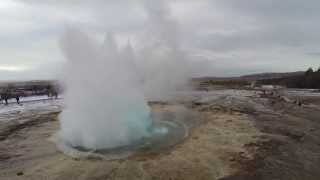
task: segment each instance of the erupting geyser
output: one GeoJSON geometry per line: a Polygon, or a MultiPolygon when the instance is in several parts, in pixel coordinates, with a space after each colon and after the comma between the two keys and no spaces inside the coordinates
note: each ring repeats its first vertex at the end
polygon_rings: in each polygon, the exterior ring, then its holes
{"type": "Polygon", "coordinates": [[[66,72],[64,81],[67,85],[65,98],[67,105],[66,109],[61,113],[61,129],[60,136],[67,145],[89,149],[105,149],[128,145],[150,135],[150,128],[152,123],[150,117],[150,110],[145,100],[136,70],[132,64],[133,58],[130,46],[119,51],[117,44],[113,39],[112,35],[108,35],[105,40],[103,45],[101,45],[81,31],[69,29],[62,38],[62,48],[68,61],[66,67],[66,72]]]}
{"type": "Polygon", "coordinates": [[[109,159],[110,151],[118,153],[122,151],[131,152],[141,149],[153,149],[171,147],[185,137],[188,127],[176,117],[183,117],[180,112],[168,117],[165,113],[152,113],[145,98],[158,100],[175,90],[176,86],[184,84],[187,79],[186,73],[188,68],[184,60],[184,54],[180,50],[176,23],[170,19],[168,7],[161,1],[145,1],[147,13],[149,17],[149,33],[145,33],[144,42],[147,41],[135,54],[129,43],[125,48],[120,48],[114,40],[112,34],[106,36],[104,43],[99,43],[87,34],[75,29],[68,29],[62,38],[61,45],[67,61],[65,69],[65,75],[63,80],[66,86],[66,92],[65,96],[66,108],[61,114],[61,128],[58,145],[64,152],[71,155],[78,152],[107,152],[109,159]]]}

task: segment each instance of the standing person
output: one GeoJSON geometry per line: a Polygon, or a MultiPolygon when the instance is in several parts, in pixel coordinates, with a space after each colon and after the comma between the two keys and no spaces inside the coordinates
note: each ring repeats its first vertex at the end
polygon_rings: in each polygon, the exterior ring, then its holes
{"type": "Polygon", "coordinates": [[[20,105],[20,97],[18,93],[17,93],[15,97],[18,105],[19,103],[20,105]]]}
{"type": "Polygon", "coordinates": [[[8,105],[8,100],[9,96],[8,98],[9,94],[6,90],[6,92],[2,94],[2,97],[5,101],[5,105],[8,105]]]}

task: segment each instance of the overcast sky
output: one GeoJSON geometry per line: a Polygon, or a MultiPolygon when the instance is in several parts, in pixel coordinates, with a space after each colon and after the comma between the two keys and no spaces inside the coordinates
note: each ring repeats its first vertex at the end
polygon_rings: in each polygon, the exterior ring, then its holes
{"type": "MultiPolygon", "coordinates": [[[[231,76],[261,72],[282,72],[303,70],[310,66],[315,68],[320,66],[320,0],[314,0],[210,0],[167,0],[171,13],[172,18],[178,22],[181,42],[181,46],[192,58],[196,71],[195,76],[231,76]]],[[[17,0],[0,0],[0,80],[25,79],[54,79],[60,70],[64,60],[59,47],[59,38],[64,29],[68,26],[76,26],[98,37],[110,31],[115,33],[119,42],[134,41],[143,33],[147,17],[142,0],[17,0]]],[[[155,2],[159,0],[148,0],[155,2]]]]}

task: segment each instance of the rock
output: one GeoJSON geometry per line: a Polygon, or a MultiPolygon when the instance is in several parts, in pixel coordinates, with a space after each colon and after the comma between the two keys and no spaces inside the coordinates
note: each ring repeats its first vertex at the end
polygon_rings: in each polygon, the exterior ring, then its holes
{"type": "Polygon", "coordinates": [[[193,136],[192,139],[197,140],[200,138],[197,136],[193,136]]]}
{"type": "Polygon", "coordinates": [[[17,172],[17,176],[21,176],[25,174],[21,171],[19,172],[17,172]]]}
{"type": "Polygon", "coordinates": [[[308,130],[312,132],[316,131],[316,128],[311,128],[308,130]]]}
{"type": "Polygon", "coordinates": [[[300,131],[295,130],[292,130],[288,131],[284,134],[295,140],[302,140],[302,139],[305,135],[305,133],[300,131]]]}
{"type": "Polygon", "coordinates": [[[229,161],[233,162],[237,159],[235,157],[231,157],[230,156],[229,161]]]}

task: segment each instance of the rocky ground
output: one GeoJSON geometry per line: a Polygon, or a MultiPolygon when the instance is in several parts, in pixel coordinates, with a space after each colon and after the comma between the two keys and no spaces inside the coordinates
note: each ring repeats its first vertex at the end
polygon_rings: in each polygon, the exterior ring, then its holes
{"type": "Polygon", "coordinates": [[[2,110],[0,114],[0,179],[6,180],[23,179],[50,179],[54,180],[73,179],[162,179],[179,179],[186,180],[190,179],[231,180],[253,179],[280,180],[317,180],[320,176],[320,113],[319,108],[320,96],[308,93],[303,95],[285,91],[278,94],[263,94],[259,91],[247,90],[217,90],[206,92],[195,91],[181,92],[175,95],[171,101],[150,103],[154,111],[174,111],[180,107],[184,107],[196,114],[196,126],[191,129],[189,136],[180,143],[173,147],[157,153],[136,153],[127,158],[110,161],[95,159],[77,158],[66,156],[57,149],[55,143],[51,140],[53,136],[59,129],[59,123],[58,114],[62,108],[60,102],[49,102],[39,105],[32,105],[25,104],[21,107],[10,108],[2,110]],[[301,106],[293,101],[298,97],[303,97],[303,102],[301,106]],[[289,102],[280,97],[294,100],[289,102]]]}

